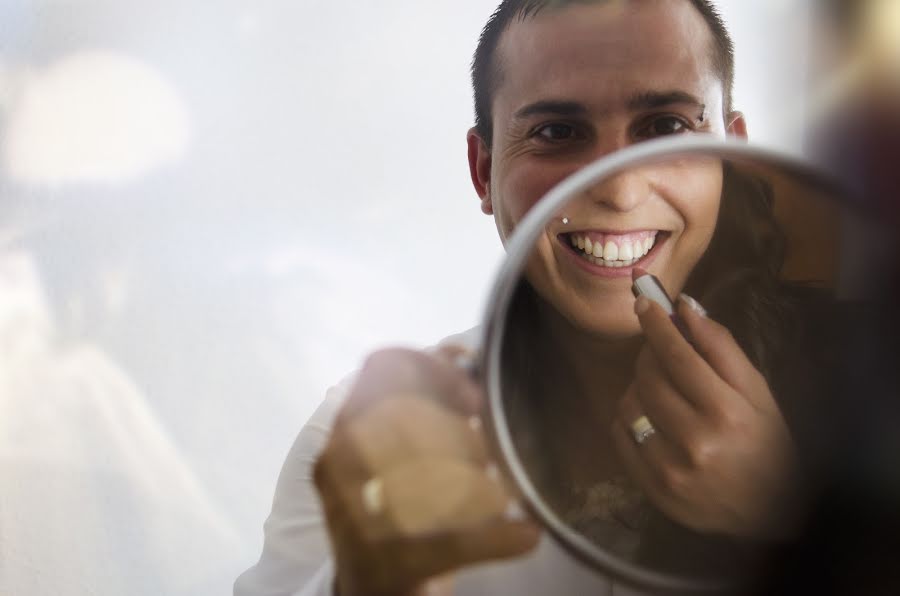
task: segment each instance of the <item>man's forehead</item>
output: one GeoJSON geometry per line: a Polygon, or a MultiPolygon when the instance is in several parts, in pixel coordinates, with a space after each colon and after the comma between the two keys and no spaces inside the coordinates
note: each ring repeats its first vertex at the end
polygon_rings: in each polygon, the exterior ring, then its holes
{"type": "Polygon", "coordinates": [[[668,89],[674,86],[692,87],[694,91],[716,87],[721,90],[712,62],[712,35],[703,18],[689,1],[647,0],[640,2],[577,3],[562,9],[548,9],[526,19],[514,21],[501,37],[495,64],[498,70],[496,101],[499,95],[512,96],[523,103],[532,99],[522,95],[552,95],[554,90],[564,90],[570,93],[586,93],[604,101],[626,100],[637,90],[668,89]]]}

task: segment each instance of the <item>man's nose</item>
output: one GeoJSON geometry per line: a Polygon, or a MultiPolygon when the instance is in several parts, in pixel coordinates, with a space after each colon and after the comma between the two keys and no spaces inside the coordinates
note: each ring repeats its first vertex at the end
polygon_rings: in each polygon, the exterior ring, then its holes
{"type": "Polygon", "coordinates": [[[638,171],[627,171],[615,175],[588,190],[586,194],[592,202],[612,210],[624,212],[631,211],[645,202],[653,192],[648,179],[638,171]]]}

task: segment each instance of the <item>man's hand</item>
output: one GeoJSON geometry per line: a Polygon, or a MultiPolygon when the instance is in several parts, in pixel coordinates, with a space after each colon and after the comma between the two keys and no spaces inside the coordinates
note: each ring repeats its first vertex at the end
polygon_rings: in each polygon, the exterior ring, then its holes
{"type": "Polygon", "coordinates": [[[791,436],[763,375],[752,365],[727,329],[692,309],[685,300],[678,300],[677,312],[694,344],[688,342],[660,307],[643,297],[634,305],[648,342],[637,359],[635,379],[621,401],[620,412],[612,431],[615,444],[625,467],[650,500],[671,519],[695,530],[758,539],[778,539],[790,532],[796,492],[796,462],[791,436]],[[638,444],[632,434],[631,424],[646,415],[656,432],[638,444]]]}
{"type": "Polygon", "coordinates": [[[387,350],[369,357],[335,422],[329,441],[315,465],[315,482],[322,501],[337,567],[337,590],[341,596],[394,596],[416,594],[429,579],[475,562],[522,554],[536,545],[540,533],[532,523],[510,514],[511,497],[490,462],[477,416],[484,400],[480,388],[451,362],[453,350],[444,350],[436,356],[405,350],[387,350]]]}

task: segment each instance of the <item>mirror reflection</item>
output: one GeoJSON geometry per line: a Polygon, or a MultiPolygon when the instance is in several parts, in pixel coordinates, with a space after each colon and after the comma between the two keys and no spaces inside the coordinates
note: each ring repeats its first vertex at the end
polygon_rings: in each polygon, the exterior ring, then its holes
{"type": "Polygon", "coordinates": [[[791,540],[802,527],[804,504],[817,483],[831,444],[843,334],[866,295],[856,283],[864,264],[874,268],[872,224],[853,211],[849,199],[811,172],[769,159],[696,153],[652,160],[608,174],[567,200],[542,228],[522,270],[504,318],[499,373],[501,416],[512,444],[512,466],[521,468],[520,489],[563,541],[589,559],[619,563],[618,573],[646,583],[648,576],[700,582],[743,581],[758,574],[772,545],[791,540]],[[637,277],[645,289],[658,284],[672,300],[670,307],[634,294],[637,277]]]}

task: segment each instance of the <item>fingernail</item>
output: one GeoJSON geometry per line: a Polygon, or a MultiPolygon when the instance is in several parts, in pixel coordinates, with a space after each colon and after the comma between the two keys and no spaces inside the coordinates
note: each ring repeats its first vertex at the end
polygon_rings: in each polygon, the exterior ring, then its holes
{"type": "Polygon", "coordinates": [[[483,425],[480,416],[472,416],[468,418],[468,425],[473,432],[481,432],[483,425]]]}
{"type": "Polygon", "coordinates": [[[524,521],[527,519],[527,515],[521,505],[516,500],[510,500],[504,513],[504,518],[509,521],[515,521],[513,522],[524,521]]]}
{"type": "Polygon", "coordinates": [[[707,311],[700,303],[690,296],[684,293],[680,293],[679,299],[683,301],[692,310],[698,314],[703,317],[707,317],[707,311]]]}
{"type": "Polygon", "coordinates": [[[467,351],[459,354],[454,358],[454,366],[467,372],[473,372],[475,365],[475,358],[473,353],[467,351]]]}
{"type": "Polygon", "coordinates": [[[644,314],[650,307],[650,303],[649,299],[642,295],[635,300],[634,309],[635,314],[640,315],[644,314]]]}

